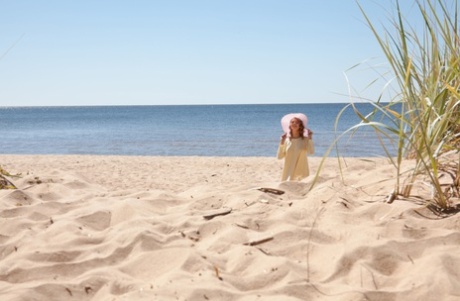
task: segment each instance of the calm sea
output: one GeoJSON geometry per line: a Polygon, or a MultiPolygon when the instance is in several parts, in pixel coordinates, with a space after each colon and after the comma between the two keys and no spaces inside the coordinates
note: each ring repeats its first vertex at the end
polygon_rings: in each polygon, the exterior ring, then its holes
{"type": "MultiPolygon", "coordinates": [[[[308,127],[313,131],[316,150],[315,156],[322,156],[335,138],[334,124],[336,117],[345,104],[268,104],[266,105],[204,105],[182,106],[88,106],[66,107],[0,107],[0,126],[2,130],[0,145],[0,154],[79,154],[124,155],[181,156],[275,156],[281,132],[280,119],[284,114],[296,112],[305,113],[309,119],[308,127]]],[[[353,138],[343,138],[339,144],[341,156],[380,156],[384,153],[371,129],[357,131],[353,138]]],[[[360,121],[351,110],[347,110],[340,120],[338,127],[341,132],[360,121]]],[[[364,112],[372,110],[370,104],[358,104],[364,112]]]]}

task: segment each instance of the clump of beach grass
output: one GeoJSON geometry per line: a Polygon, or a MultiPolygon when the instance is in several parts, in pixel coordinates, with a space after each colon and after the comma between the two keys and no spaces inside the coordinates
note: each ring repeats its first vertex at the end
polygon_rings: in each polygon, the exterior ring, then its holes
{"type": "Polygon", "coordinates": [[[5,177],[18,177],[21,175],[17,174],[18,175],[13,175],[8,172],[0,166],[0,189],[17,189],[17,187],[9,180],[5,177]]]}
{"type": "Polygon", "coordinates": [[[390,18],[391,27],[383,27],[383,34],[379,32],[358,1],[359,7],[369,27],[381,48],[389,65],[393,88],[396,92],[389,102],[381,102],[382,96],[372,102],[374,109],[371,113],[364,115],[354,105],[350,104],[361,120],[359,124],[349,130],[353,131],[362,126],[372,126],[378,136],[392,139],[397,153],[392,153],[383,142],[382,146],[396,169],[396,181],[394,189],[386,200],[390,202],[399,197],[408,198],[411,194],[412,188],[417,178],[423,175],[427,178],[432,191],[431,197],[426,200],[429,207],[439,212],[457,212],[460,208],[459,202],[460,194],[460,46],[458,10],[458,1],[428,0],[413,0],[420,17],[422,27],[412,28],[401,11],[399,1],[395,0],[396,15],[390,18]],[[408,170],[402,171],[403,159],[411,159],[415,164],[408,170]],[[383,123],[376,120],[376,116],[387,116],[392,122],[383,123]],[[441,158],[448,153],[450,162],[442,162],[441,158]],[[451,179],[448,183],[440,178],[447,177],[451,179]]]}
{"type": "MultiPolygon", "coordinates": [[[[345,135],[352,134],[364,127],[372,127],[385,153],[395,168],[395,186],[386,199],[390,203],[399,198],[409,199],[412,195],[412,189],[418,178],[423,177],[422,182],[431,187],[431,195],[423,199],[431,210],[440,214],[460,212],[460,43],[457,1],[435,0],[413,0],[421,21],[418,28],[411,27],[401,11],[399,1],[395,0],[396,15],[390,17],[390,27],[384,27],[381,34],[361,5],[357,2],[368,26],[382,49],[389,67],[389,72],[378,75],[385,80],[390,76],[391,80],[385,82],[385,88],[378,98],[374,100],[360,98],[373,106],[371,112],[362,113],[356,105],[352,102],[339,113],[336,119],[336,127],[344,111],[350,109],[359,117],[360,122],[339,135],[326,153],[319,167],[314,183],[318,176],[325,159],[334,147],[340,159],[338,143],[345,135]],[[382,102],[386,94],[391,94],[389,100],[382,102]],[[414,162],[409,168],[403,166],[408,162],[414,162]]],[[[377,78],[368,85],[378,84],[377,78]]]]}

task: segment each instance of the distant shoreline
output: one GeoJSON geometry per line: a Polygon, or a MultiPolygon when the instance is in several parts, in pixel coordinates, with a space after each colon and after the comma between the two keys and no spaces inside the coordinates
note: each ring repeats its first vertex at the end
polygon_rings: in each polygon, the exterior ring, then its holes
{"type": "MultiPolygon", "coordinates": [[[[162,104],[140,105],[132,104],[126,105],[122,104],[106,105],[48,105],[40,106],[42,105],[20,106],[0,106],[0,109],[19,108],[70,108],[81,107],[85,108],[90,107],[145,107],[153,107],[157,106],[166,107],[177,107],[179,106],[184,107],[191,106],[189,107],[204,106],[250,106],[265,105],[269,106],[274,105],[339,105],[341,104],[346,105],[351,103],[349,102],[306,102],[304,103],[254,103],[220,104],[162,104]]],[[[355,104],[369,104],[369,102],[355,102],[355,104]]],[[[386,103],[385,101],[381,103],[386,103]]]]}

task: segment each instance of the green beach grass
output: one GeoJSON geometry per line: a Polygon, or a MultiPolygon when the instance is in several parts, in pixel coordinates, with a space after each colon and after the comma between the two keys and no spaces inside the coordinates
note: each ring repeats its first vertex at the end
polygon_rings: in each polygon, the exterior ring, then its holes
{"type": "Polygon", "coordinates": [[[393,135],[397,142],[397,155],[395,159],[389,156],[396,169],[396,179],[395,188],[388,199],[391,200],[399,196],[408,197],[411,193],[412,184],[419,175],[428,175],[433,191],[432,199],[427,200],[428,204],[443,211],[455,209],[453,200],[459,198],[460,169],[459,165],[460,153],[460,38],[458,34],[458,1],[426,0],[414,0],[423,27],[415,29],[405,19],[400,9],[399,1],[395,2],[396,14],[390,21],[391,26],[384,29],[380,34],[358,1],[358,4],[364,17],[385,55],[398,91],[389,104],[382,105],[376,100],[374,113],[364,117],[354,108],[363,125],[373,126],[378,135],[393,135]],[[443,154],[453,150],[458,152],[456,165],[441,164],[439,159],[443,154]],[[377,112],[393,117],[394,122],[393,127],[374,122],[373,118],[377,112]],[[415,164],[408,175],[401,173],[401,163],[404,158],[414,159],[415,164]],[[452,180],[450,185],[442,184],[440,180],[441,171],[451,176],[452,180]],[[400,113],[392,108],[398,103],[401,108],[400,113]]]}
{"type": "MultiPolygon", "coordinates": [[[[460,46],[458,10],[458,1],[426,0],[413,0],[422,27],[412,28],[400,9],[399,1],[394,2],[396,14],[390,15],[389,25],[380,32],[357,0],[357,4],[385,56],[390,71],[384,75],[391,77],[391,82],[386,82],[384,91],[376,100],[366,100],[375,107],[370,114],[363,115],[352,102],[336,117],[337,124],[344,110],[352,109],[360,119],[359,123],[339,135],[324,157],[335,147],[339,153],[338,141],[346,135],[354,132],[365,126],[373,128],[375,133],[380,139],[382,147],[395,168],[395,184],[394,189],[387,198],[387,202],[391,202],[398,198],[407,198],[411,196],[412,187],[419,175],[428,176],[432,191],[432,197],[425,200],[429,208],[435,211],[455,213],[460,210],[460,94],[460,46]],[[402,171],[403,159],[413,159],[414,165],[409,171],[402,171]],[[441,158],[448,152],[456,154],[455,162],[441,162],[441,158]],[[392,142],[396,155],[390,151],[383,138],[392,142]],[[381,102],[391,86],[391,94],[388,102],[381,102]],[[382,116],[389,119],[390,123],[381,121],[382,116]],[[446,183],[446,177],[451,179],[446,183]]],[[[369,85],[377,84],[378,80],[374,80],[369,85]]]]}

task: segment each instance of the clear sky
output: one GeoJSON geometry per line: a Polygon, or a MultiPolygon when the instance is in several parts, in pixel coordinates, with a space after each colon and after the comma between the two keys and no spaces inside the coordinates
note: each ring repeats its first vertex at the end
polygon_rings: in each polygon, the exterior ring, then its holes
{"type": "MultiPolygon", "coordinates": [[[[348,101],[348,84],[362,94],[365,86],[378,75],[368,66],[376,66],[384,62],[383,56],[355,1],[351,0],[83,0],[74,1],[56,0],[0,0],[0,106],[99,105],[221,104],[259,103],[319,103],[348,101]],[[367,61],[362,67],[346,72],[351,66],[367,61]]],[[[380,5],[391,7],[393,1],[360,0],[361,4],[376,22],[384,22],[388,17],[380,5]]]]}

